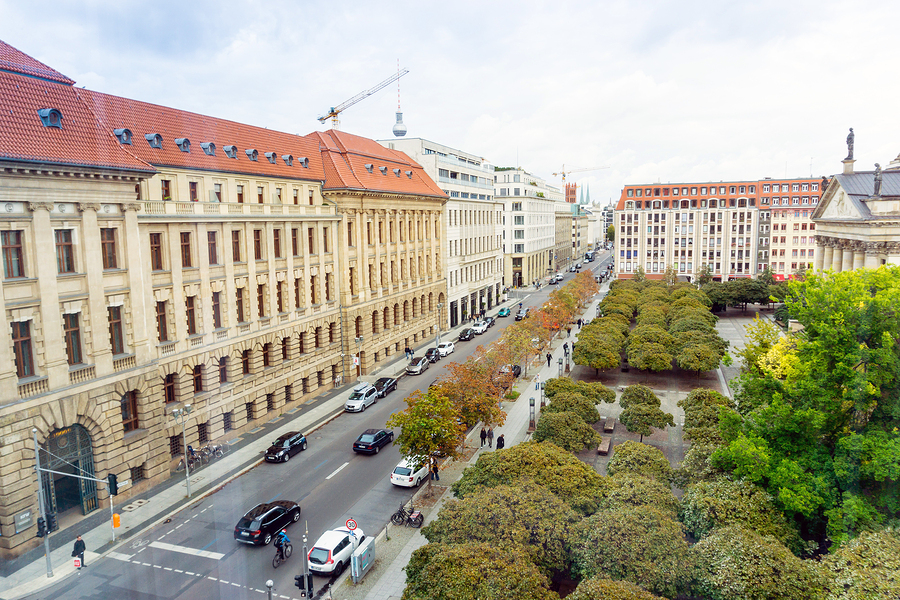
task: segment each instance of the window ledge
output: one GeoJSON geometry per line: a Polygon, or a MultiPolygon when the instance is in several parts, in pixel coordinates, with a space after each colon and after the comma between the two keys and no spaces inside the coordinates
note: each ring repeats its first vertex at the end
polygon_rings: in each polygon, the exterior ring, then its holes
{"type": "Polygon", "coordinates": [[[124,433],[123,440],[124,444],[129,444],[144,439],[150,433],[148,429],[139,428],[124,433]]]}

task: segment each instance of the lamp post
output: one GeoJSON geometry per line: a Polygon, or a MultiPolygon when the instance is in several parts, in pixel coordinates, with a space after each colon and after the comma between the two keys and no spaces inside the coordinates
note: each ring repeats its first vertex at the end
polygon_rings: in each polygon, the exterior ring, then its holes
{"type": "Polygon", "coordinates": [[[541,381],[540,384],[541,398],[540,405],[541,409],[543,409],[545,405],[545,382],[541,381]]]}
{"type": "Polygon", "coordinates": [[[442,313],[443,303],[439,302],[437,306],[439,314],[438,318],[437,329],[436,344],[440,346],[441,340],[441,335],[442,313]]]}
{"type": "Polygon", "coordinates": [[[558,376],[562,378],[563,368],[563,359],[561,356],[558,360],[559,372],[558,376]]]}
{"type": "Polygon", "coordinates": [[[354,357],[354,364],[357,368],[357,377],[361,374],[362,370],[361,365],[360,348],[362,343],[364,339],[362,335],[355,338],[355,342],[357,346],[357,351],[354,357]]]}
{"type": "Polygon", "coordinates": [[[181,408],[172,409],[171,415],[182,425],[182,433],[184,453],[186,478],[187,494],[189,498],[191,497],[190,474],[188,451],[186,442],[185,423],[186,417],[191,413],[192,409],[190,404],[186,404],[181,408]]]}
{"type": "Polygon", "coordinates": [[[529,400],[530,415],[529,432],[533,432],[535,429],[535,399],[532,395],[529,400]]]}

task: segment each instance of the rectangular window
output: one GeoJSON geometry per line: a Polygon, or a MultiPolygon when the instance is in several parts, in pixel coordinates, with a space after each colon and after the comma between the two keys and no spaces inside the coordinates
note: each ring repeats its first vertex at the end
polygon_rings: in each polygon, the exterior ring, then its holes
{"type": "Polygon", "coordinates": [[[241,355],[242,369],[242,375],[248,375],[251,373],[250,358],[250,350],[244,350],[241,355]]]}
{"type": "Polygon", "coordinates": [[[212,231],[207,232],[208,238],[208,255],[210,265],[218,265],[217,240],[217,232],[212,231]]]}
{"type": "Polygon", "coordinates": [[[103,269],[108,270],[117,268],[116,241],[116,228],[101,228],[101,249],[103,269]]]}
{"type": "Polygon", "coordinates": [[[328,235],[329,229],[328,227],[322,227],[323,235],[323,252],[328,253],[329,251],[329,239],[328,235]]]}
{"type": "Polygon", "coordinates": [[[310,277],[310,288],[311,288],[310,292],[311,304],[317,304],[317,296],[316,292],[317,284],[317,276],[314,275],[310,277]]]}
{"type": "Polygon", "coordinates": [[[150,233],[150,250],[151,266],[152,270],[163,270],[164,266],[163,264],[162,235],[161,233],[150,233]]]}
{"type": "Polygon", "coordinates": [[[188,296],[185,300],[185,305],[187,328],[188,335],[192,335],[196,334],[196,320],[195,305],[196,301],[194,296],[188,296]]]}
{"type": "Polygon", "coordinates": [[[257,287],[258,315],[261,319],[266,316],[265,290],[265,285],[260,283],[257,287]]]}
{"type": "Polygon", "coordinates": [[[232,246],[233,262],[242,262],[241,253],[241,238],[240,231],[236,230],[232,230],[232,246]]]}
{"type": "Polygon", "coordinates": [[[262,186],[258,186],[257,189],[258,201],[259,205],[264,203],[264,189],[262,186]]]}
{"type": "Polygon", "coordinates": [[[347,228],[347,245],[351,247],[354,245],[353,242],[353,224],[349,222],[348,221],[347,228]]]}
{"type": "Polygon", "coordinates": [[[299,190],[297,189],[293,189],[293,204],[298,206],[299,202],[299,190]]]}
{"type": "Polygon", "coordinates": [[[190,200],[192,202],[197,202],[199,198],[198,191],[198,182],[189,182],[189,186],[190,200]]]}
{"type": "Polygon", "coordinates": [[[297,228],[293,228],[291,233],[292,255],[295,256],[299,256],[299,242],[298,238],[299,236],[299,232],[297,228]]]}
{"type": "Polygon", "coordinates": [[[194,393],[201,393],[203,390],[202,365],[194,365],[192,375],[193,381],[194,393]]]}
{"type": "MultiPolygon", "coordinates": [[[[169,373],[164,378],[164,394],[165,402],[168,404],[176,401],[175,378],[175,374],[169,373]]],[[[176,436],[180,442],[182,436],[176,436]]]]}
{"type": "Polygon", "coordinates": [[[273,239],[275,259],[282,258],[281,243],[281,229],[273,229],[273,239]]]}
{"type": "Polygon", "coordinates": [[[263,259],[263,254],[262,231],[257,229],[253,231],[254,247],[254,254],[255,260],[259,261],[263,259]]]}
{"type": "Polygon", "coordinates": [[[158,331],[158,338],[159,342],[164,342],[168,341],[166,306],[166,301],[161,301],[156,303],[156,316],[158,331]]]}
{"type": "Polygon", "coordinates": [[[161,194],[163,200],[171,200],[171,180],[161,180],[161,194]]]}
{"type": "Polygon", "coordinates": [[[22,231],[4,231],[0,233],[0,243],[2,247],[4,266],[4,275],[7,279],[24,277],[24,271],[22,237],[22,231]]]}
{"type": "Polygon", "coordinates": [[[30,332],[30,321],[12,322],[12,336],[17,374],[18,378],[32,377],[35,373],[32,349],[32,342],[30,332]]]}
{"type": "Polygon", "coordinates": [[[228,357],[221,357],[218,361],[219,383],[221,384],[228,383],[228,357]]]}
{"type": "Polygon", "coordinates": [[[218,329],[222,327],[221,316],[221,305],[220,300],[221,292],[212,292],[212,309],[213,325],[214,329],[218,329]]]}
{"type": "Polygon", "coordinates": [[[356,288],[355,279],[356,275],[355,271],[355,267],[349,267],[349,287],[351,296],[356,295],[356,288]]]}
{"type": "Polygon", "coordinates": [[[133,390],[125,393],[122,398],[121,403],[121,414],[123,427],[125,432],[136,430],[138,427],[137,392],[133,390]]]}
{"type": "Polygon", "coordinates": [[[315,239],[314,228],[310,227],[308,230],[308,246],[310,255],[315,253],[315,243],[314,245],[315,239]]]}
{"type": "Polygon", "coordinates": [[[180,232],[181,257],[182,267],[184,268],[188,268],[192,267],[191,238],[191,232],[180,232]]]}
{"type": "Polygon", "coordinates": [[[295,308],[299,309],[301,306],[301,281],[299,278],[295,278],[294,281],[295,308]]]}
{"type": "Polygon", "coordinates": [[[281,188],[276,188],[276,200],[278,204],[282,204],[283,203],[282,190],[281,188]]]}
{"type": "Polygon", "coordinates": [[[216,199],[216,201],[221,202],[222,200],[222,184],[220,183],[214,183],[214,195],[216,199]]]}
{"type": "Polygon", "coordinates": [[[310,206],[314,206],[314,194],[313,190],[309,190],[308,193],[308,202],[310,206]]]}
{"type": "Polygon", "coordinates": [[[108,313],[110,342],[113,355],[120,355],[125,353],[123,327],[121,310],[121,306],[108,306],[108,313]]]}
{"type": "Polygon", "coordinates": [[[242,185],[238,185],[236,186],[237,198],[237,202],[240,203],[244,203],[244,186],[242,185]]]}
{"type": "Polygon", "coordinates": [[[237,319],[239,323],[245,322],[244,315],[245,315],[244,298],[244,288],[236,288],[236,305],[237,319]]]}
{"type": "Polygon", "coordinates": [[[277,293],[276,295],[277,311],[279,314],[284,312],[283,297],[283,293],[284,281],[278,281],[276,285],[277,293]]]}
{"type": "Polygon", "coordinates": [[[332,300],[331,293],[331,285],[332,273],[325,273],[325,301],[328,302],[332,300]]]}
{"type": "Polygon", "coordinates": [[[72,230],[67,229],[63,230],[57,230],[55,233],[58,271],[60,274],[67,273],[71,273],[75,272],[74,257],[74,251],[72,239],[72,230]]]}

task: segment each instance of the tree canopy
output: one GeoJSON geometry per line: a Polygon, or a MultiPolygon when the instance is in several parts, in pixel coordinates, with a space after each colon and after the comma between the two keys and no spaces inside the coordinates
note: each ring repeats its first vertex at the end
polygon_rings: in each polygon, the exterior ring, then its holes
{"type": "Polygon", "coordinates": [[[626,441],[615,446],[614,453],[607,467],[609,475],[624,474],[634,474],[654,479],[667,485],[671,482],[672,468],[664,454],[655,447],[631,441],[626,441]]]}
{"type": "Polygon", "coordinates": [[[570,452],[577,452],[589,447],[599,444],[601,436],[576,412],[549,412],[543,411],[531,438],[536,442],[551,442],[570,452]]]}

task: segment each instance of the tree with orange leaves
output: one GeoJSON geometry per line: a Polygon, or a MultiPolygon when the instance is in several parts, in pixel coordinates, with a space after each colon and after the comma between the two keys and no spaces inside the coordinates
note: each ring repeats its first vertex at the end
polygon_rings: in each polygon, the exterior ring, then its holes
{"type": "Polygon", "coordinates": [[[448,397],[457,409],[463,422],[471,426],[480,421],[491,426],[501,425],[505,420],[505,414],[499,406],[498,399],[503,390],[503,379],[497,375],[504,363],[503,358],[498,352],[487,351],[480,345],[474,354],[463,363],[450,362],[447,366],[447,376],[437,383],[440,393],[448,397]]]}

